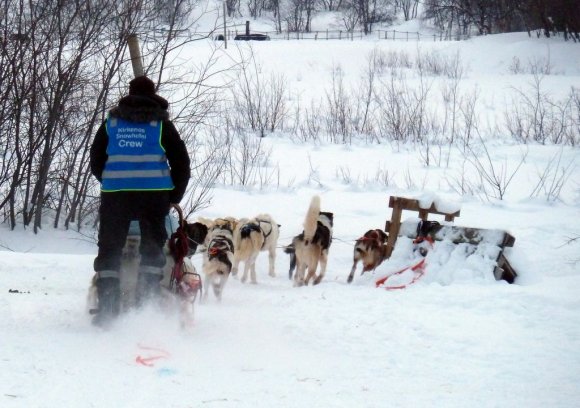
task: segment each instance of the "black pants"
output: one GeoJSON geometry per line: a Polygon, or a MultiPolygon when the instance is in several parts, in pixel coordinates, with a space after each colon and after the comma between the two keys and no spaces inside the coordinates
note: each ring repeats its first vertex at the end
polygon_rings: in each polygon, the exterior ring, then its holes
{"type": "Polygon", "coordinates": [[[98,239],[98,254],[94,261],[94,270],[99,273],[99,277],[118,277],[121,263],[122,252],[127,236],[131,220],[138,220],[141,234],[140,249],[141,260],[140,265],[149,272],[161,274],[166,261],[163,251],[163,247],[168,237],[165,227],[165,219],[169,212],[170,204],[168,191],[153,191],[151,192],[124,192],[102,193],[99,212],[100,220],[98,239]]]}

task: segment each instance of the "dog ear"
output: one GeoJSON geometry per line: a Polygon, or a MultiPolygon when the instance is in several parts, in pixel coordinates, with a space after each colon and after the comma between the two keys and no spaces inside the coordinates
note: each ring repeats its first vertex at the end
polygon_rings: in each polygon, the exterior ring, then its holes
{"type": "Polygon", "coordinates": [[[206,218],[202,217],[198,217],[198,222],[204,225],[209,229],[211,229],[213,226],[213,220],[206,218]]]}
{"type": "Polygon", "coordinates": [[[379,233],[380,238],[383,242],[387,240],[388,238],[388,237],[387,233],[380,229],[377,229],[378,235],[379,233]]]}

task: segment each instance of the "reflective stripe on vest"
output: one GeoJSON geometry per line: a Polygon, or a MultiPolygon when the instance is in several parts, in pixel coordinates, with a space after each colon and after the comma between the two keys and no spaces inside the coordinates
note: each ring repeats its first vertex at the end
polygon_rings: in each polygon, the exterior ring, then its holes
{"type": "Polygon", "coordinates": [[[124,191],[169,190],[174,188],[171,178],[165,151],[161,145],[162,122],[158,121],[143,123],[132,122],[118,118],[109,117],[106,124],[108,139],[107,152],[108,156],[102,176],[102,184],[101,189],[105,192],[124,191]]]}

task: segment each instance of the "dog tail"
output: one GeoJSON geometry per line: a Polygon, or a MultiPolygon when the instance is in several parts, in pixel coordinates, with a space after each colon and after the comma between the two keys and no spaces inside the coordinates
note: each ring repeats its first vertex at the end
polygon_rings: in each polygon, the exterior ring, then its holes
{"type": "Polygon", "coordinates": [[[297,261],[296,262],[296,257],[295,248],[293,244],[287,245],[289,246],[284,247],[284,252],[290,255],[289,280],[290,279],[292,279],[293,273],[296,267],[297,261]]]}
{"type": "Polygon", "coordinates": [[[304,228],[304,239],[306,243],[310,242],[314,236],[316,232],[318,219],[320,212],[320,197],[316,195],[312,199],[303,224],[304,228]]]}

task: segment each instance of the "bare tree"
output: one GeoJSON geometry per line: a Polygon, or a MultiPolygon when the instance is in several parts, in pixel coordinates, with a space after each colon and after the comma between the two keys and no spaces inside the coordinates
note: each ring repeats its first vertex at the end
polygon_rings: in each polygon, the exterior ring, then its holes
{"type": "MultiPolygon", "coordinates": [[[[542,34],[546,36],[561,34],[567,39],[580,41],[580,9],[576,0],[515,0],[511,1],[501,0],[425,0],[424,5],[424,18],[432,19],[435,23],[448,38],[457,35],[469,35],[473,32],[479,35],[523,30],[527,29],[529,33],[540,28],[542,34]]],[[[404,4],[409,0],[397,0],[398,7],[405,11],[404,4]]]]}
{"type": "Polygon", "coordinates": [[[353,32],[359,24],[360,20],[360,15],[357,9],[352,2],[354,0],[346,0],[345,6],[342,12],[342,19],[345,29],[349,32],[353,32]]]}
{"type": "Polygon", "coordinates": [[[330,90],[326,92],[326,105],[327,109],[326,124],[326,130],[332,142],[337,143],[350,144],[352,140],[352,136],[353,128],[352,124],[353,120],[353,114],[349,96],[344,84],[344,76],[341,67],[334,67],[332,73],[332,81],[330,90]]]}
{"type": "Polygon", "coordinates": [[[315,0],[290,0],[284,2],[281,11],[281,18],[286,24],[288,32],[311,32],[311,24],[314,13],[316,11],[317,1],[315,0]]]}
{"type": "Polygon", "coordinates": [[[359,15],[359,21],[365,34],[368,34],[372,32],[372,28],[375,23],[388,22],[392,21],[393,17],[393,11],[391,8],[391,0],[353,0],[353,3],[359,15]]]}
{"type": "Polygon", "coordinates": [[[417,16],[419,0],[395,0],[395,9],[403,11],[403,16],[406,21],[416,18],[417,16]]]}
{"type": "Polygon", "coordinates": [[[225,0],[227,12],[228,17],[234,17],[239,16],[241,15],[240,8],[240,4],[241,4],[240,0],[225,0]]]}
{"type": "Polygon", "coordinates": [[[530,197],[539,197],[542,193],[547,201],[551,202],[559,200],[562,189],[566,183],[568,183],[576,164],[573,160],[567,163],[563,163],[563,149],[560,149],[548,162],[543,169],[538,169],[538,182],[530,194],[530,197]]]}
{"type": "Polygon", "coordinates": [[[70,1],[63,1],[56,4],[33,4],[16,1],[5,1],[3,5],[5,14],[10,20],[5,21],[7,28],[27,35],[19,35],[19,45],[10,49],[4,47],[4,53],[11,62],[11,83],[8,87],[17,100],[17,108],[6,117],[6,122],[10,123],[14,153],[10,160],[14,160],[12,183],[5,200],[0,204],[0,208],[8,201],[8,217],[13,228],[16,222],[16,214],[22,214],[24,226],[32,222],[35,233],[41,227],[44,205],[61,203],[62,192],[59,186],[61,178],[51,175],[64,164],[55,161],[56,153],[64,148],[75,134],[70,134],[68,124],[79,120],[75,106],[76,96],[85,84],[81,78],[88,79],[87,61],[97,54],[102,45],[94,40],[109,22],[112,9],[106,7],[93,10],[91,3],[81,3],[70,1]]]}
{"type": "Polygon", "coordinates": [[[559,101],[554,99],[543,86],[544,75],[536,72],[532,76],[528,89],[515,89],[516,93],[510,108],[506,109],[505,116],[505,126],[513,138],[524,143],[536,142],[544,144],[549,142],[557,144],[564,143],[577,144],[580,137],[578,122],[578,106],[575,102],[575,93],[573,89],[566,99],[559,101]]]}
{"type": "Polygon", "coordinates": [[[267,75],[262,72],[260,65],[256,60],[253,51],[249,48],[250,53],[247,61],[241,65],[238,80],[232,88],[233,105],[234,111],[240,116],[238,121],[242,128],[258,132],[261,137],[265,136],[267,131],[271,132],[281,127],[287,114],[286,99],[286,79],[281,75],[272,74],[267,75]]]}
{"type": "Polygon", "coordinates": [[[342,9],[343,3],[344,0],[321,0],[320,2],[321,4],[323,9],[327,11],[337,11],[342,9]]]}
{"type": "Polygon", "coordinates": [[[515,176],[527,158],[527,151],[523,153],[519,161],[513,167],[507,159],[500,163],[494,159],[481,135],[479,135],[480,146],[479,150],[472,146],[469,146],[468,153],[465,157],[468,162],[471,163],[480,179],[480,191],[487,200],[496,199],[503,200],[515,176]]]}
{"type": "Polygon", "coordinates": [[[282,31],[282,6],[281,8],[282,1],[280,0],[270,0],[269,3],[269,10],[272,11],[272,21],[274,22],[276,31],[279,33],[283,32],[282,31]]]}
{"type": "Polygon", "coordinates": [[[26,226],[32,225],[35,232],[42,226],[43,215],[50,211],[55,228],[63,221],[67,228],[74,222],[80,229],[84,221],[95,220],[98,200],[98,186],[91,176],[87,165],[91,141],[96,129],[104,119],[108,109],[120,95],[126,92],[125,85],[130,77],[126,59],[126,37],[133,33],[146,33],[144,45],[147,74],[157,77],[163,91],[179,89],[177,120],[192,149],[197,141],[194,136],[198,127],[204,124],[211,115],[217,115],[220,88],[207,84],[223,70],[216,68],[217,53],[203,64],[185,72],[175,65],[174,57],[184,45],[202,37],[192,32],[189,25],[196,22],[187,17],[195,4],[189,0],[162,2],[155,0],[128,0],[121,2],[109,0],[42,2],[28,2],[20,0],[5,0],[0,6],[0,94],[14,104],[0,107],[0,209],[13,229],[19,220],[26,226]]]}

